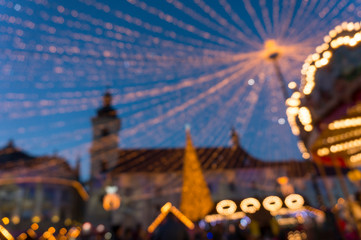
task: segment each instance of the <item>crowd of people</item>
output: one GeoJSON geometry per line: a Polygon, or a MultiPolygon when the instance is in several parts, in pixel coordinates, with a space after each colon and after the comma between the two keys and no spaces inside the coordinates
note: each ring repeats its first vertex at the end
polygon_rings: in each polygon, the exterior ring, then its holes
{"type": "Polygon", "coordinates": [[[349,224],[339,218],[337,219],[331,211],[326,211],[323,223],[318,223],[313,219],[307,224],[303,224],[273,228],[271,224],[261,226],[257,221],[250,221],[246,226],[242,226],[242,221],[238,220],[233,221],[221,222],[214,224],[195,224],[195,228],[192,230],[187,229],[173,214],[169,214],[163,222],[153,233],[149,233],[139,224],[132,228],[120,226],[113,227],[111,234],[107,237],[101,234],[97,236],[89,236],[84,239],[131,240],[288,240],[319,239],[335,240],[344,239],[359,239],[357,231],[349,224]]]}

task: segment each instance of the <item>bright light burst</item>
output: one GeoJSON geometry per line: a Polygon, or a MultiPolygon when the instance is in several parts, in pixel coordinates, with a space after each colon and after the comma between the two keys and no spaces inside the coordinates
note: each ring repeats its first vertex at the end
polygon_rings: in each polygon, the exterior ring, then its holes
{"type": "Polygon", "coordinates": [[[53,1],[43,0],[15,1],[0,0],[0,107],[0,139],[3,144],[10,138],[14,138],[18,145],[37,153],[49,152],[56,149],[71,159],[86,153],[91,137],[90,119],[101,102],[101,96],[108,86],[114,95],[114,103],[123,122],[123,129],[120,134],[122,147],[167,147],[184,145],[184,124],[190,123],[195,145],[228,145],[230,128],[235,127],[242,137],[242,145],[254,155],[267,160],[277,159],[300,158],[296,142],[287,124],[279,124],[279,119],[286,118],[283,95],[270,58],[276,56],[287,83],[300,81],[300,71],[303,61],[323,40],[323,36],[334,26],[344,21],[356,21],[361,14],[360,1],[342,0],[273,0],[241,1],[221,0],[209,2],[202,0],[169,0],[155,1],[133,0],[109,1],[105,4],[98,0],[53,1]]]}

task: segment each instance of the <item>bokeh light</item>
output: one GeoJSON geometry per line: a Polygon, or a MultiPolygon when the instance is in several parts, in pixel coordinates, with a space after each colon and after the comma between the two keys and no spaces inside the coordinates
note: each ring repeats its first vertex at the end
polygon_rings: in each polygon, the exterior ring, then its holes
{"type": "Polygon", "coordinates": [[[35,154],[58,153],[74,163],[77,156],[87,160],[91,133],[90,120],[101,103],[101,96],[108,87],[114,96],[114,104],[123,120],[120,136],[122,148],[167,147],[184,146],[184,124],[190,123],[196,146],[220,146],[229,144],[229,130],[233,127],[240,133],[242,146],[254,156],[267,160],[301,159],[297,144],[297,139],[282,119],[286,119],[284,101],[272,63],[265,58],[275,53],[286,78],[286,84],[300,84],[300,70],[305,59],[323,40],[329,29],[345,21],[354,21],[358,19],[361,11],[359,2],[350,0],[332,1],[325,0],[293,1],[248,1],[219,0],[213,2],[185,0],[149,1],[136,0],[103,2],[95,0],[56,1],[10,1],[0,0],[0,63],[0,124],[7,127],[0,128],[0,144],[4,145],[10,138],[16,139],[16,145],[35,154]]]}

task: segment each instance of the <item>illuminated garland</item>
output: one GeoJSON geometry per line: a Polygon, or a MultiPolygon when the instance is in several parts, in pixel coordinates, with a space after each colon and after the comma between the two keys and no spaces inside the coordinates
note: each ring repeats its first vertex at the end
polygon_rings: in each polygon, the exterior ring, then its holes
{"type": "Polygon", "coordinates": [[[236,212],[237,206],[233,201],[229,200],[222,200],[216,205],[216,209],[219,214],[224,215],[230,215],[236,212]]]}
{"type": "Polygon", "coordinates": [[[246,198],[248,199],[244,199],[241,203],[240,206],[243,212],[250,213],[254,213],[259,210],[261,205],[259,201],[257,199],[253,198],[246,198]]]}
{"type": "Polygon", "coordinates": [[[0,232],[3,237],[7,240],[14,240],[14,237],[10,234],[6,228],[1,225],[0,226],[0,232]]]}
{"type": "Polygon", "coordinates": [[[214,205],[211,194],[206,181],[203,174],[202,167],[198,158],[197,153],[193,145],[189,127],[186,130],[186,145],[184,153],[184,158],[182,180],[183,180],[182,187],[180,207],[181,211],[190,219],[193,221],[197,221],[204,218],[212,209],[214,205]]]}
{"type": "Polygon", "coordinates": [[[244,218],[247,215],[243,212],[234,212],[234,213],[224,216],[226,215],[217,214],[207,215],[204,219],[205,221],[209,223],[213,222],[229,220],[236,220],[244,218]]]}
{"type": "MultiPolygon", "coordinates": [[[[28,93],[26,88],[13,92],[15,88],[3,89],[7,93],[3,101],[6,107],[2,115],[6,120],[31,118],[38,116],[48,117],[45,124],[28,125],[6,130],[5,136],[17,130],[21,134],[37,129],[38,136],[21,139],[29,147],[40,142],[51,148],[48,143],[61,137],[60,144],[69,143],[74,146],[61,151],[70,158],[74,158],[74,152],[86,153],[89,129],[69,130],[68,126],[77,126],[79,119],[66,121],[53,122],[57,115],[63,115],[65,120],[71,113],[88,111],[97,107],[97,100],[102,93],[98,90],[92,90],[113,83],[116,97],[115,105],[122,106],[122,111],[132,116],[132,122],[122,134],[129,146],[140,146],[145,142],[159,145],[171,136],[179,136],[183,133],[179,131],[169,133],[170,124],[185,122],[180,117],[185,110],[192,117],[190,121],[198,121],[211,105],[221,108],[214,113],[220,118],[214,118],[206,124],[204,133],[218,126],[222,130],[226,119],[236,119],[241,111],[245,113],[236,128],[244,130],[252,117],[254,106],[266,81],[258,79],[260,71],[271,77],[269,64],[265,63],[263,55],[270,55],[276,46],[276,52],[282,54],[281,64],[287,69],[291,80],[296,77],[297,67],[304,55],[315,42],[320,31],[317,26],[328,24],[336,15],[331,13],[332,9],[337,9],[337,17],[357,18],[357,11],[348,12],[349,7],[358,7],[350,2],[334,2],[334,7],[311,9],[314,4],[300,4],[294,12],[282,11],[282,2],[271,5],[256,1],[251,4],[247,1],[241,3],[247,14],[240,16],[232,4],[225,0],[219,1],[223,14],[206,1],[195,1],[196,9],[178,0],[168,1],[163,4],[137,0],[124,1],[124,8],[118,8],[105,2],[79,0],[79,4],[73,5],[63,2],[51,3],[46,1],[24,2],[1,2],[4,11],[0,20],[7,26],[0,31],[5,38],[1,43],[4,47],[2,54],[5,64],[1,74],[11,85],[26,82],[45,93],[45,97],[35,91],[28,93]],[[302,29],[302,34],[298,31],[288,31],[288,38],[277,38],[277,45],[269,48],[270,52],[264,50],[264,43],[288,29],[302,29]],[[228,101],[233,89],[241,89],[231,97],[241,99],[238,109],[234,110],[234,101],[228,101]],[[239,70],[243,70],[214,89],[214,84],[239,70]],[[124,79],[130,87],[125,92],[115,90],[124,79]],[[255,87],[248,88],[247,79],[255,79],[255,87]],[[33,33],[40,38],[34,42],[29,36],[33,33]],[[304,19],[311,22],[304,29],[304,19]],[[31,64],[31,71],[26,71],[27,64],[31,64]],[[150,15],[158,21],[148,21],[150,15]],[[172,98],[179,92],[182,98],[172,98]],[[107,14],[108,20],[98,17],[107,14]],[[182,94],[184,89],[193,94],[182,94]],[[134,8],[138,14],[127,11],[134,8]],[[245,18],[252,19],[250,26],[245,18]],[[170,7],[173,9],[172,13],[166,10],[170,7]],[[154,116],[153,111],[162,113],[154,116]],[[82,143],[77,142],[78,136],[82,143]]],[[[226,143],[222,134],[205,134],[198,136],[201,140],[219,144],[226,143]]],[[[270,88],[268,98],[277,93],[278,88],[270,88]]],[[[322,0],[319,6],[326,6],[328,1],[322,0]]],[[[81,117],[82,126],[89,119],[81,117]]],[[[280,110],[269,114],[281,114],[280,110]]]]}
{"type": "Polygon", "coordinates": [[[268,196],[263,200],[262,204],[265,209],[271,212],[273,212],[279,210],[282,206],[283,205],[282,201],[279,197],[275,196],[268,196]]]}
{"type": "MultiPolygon", "coordinates": [[[[302,106],[300,99],[311,94],[316,84],[315,80],[316,72],[320,69],[328,65],[333,55],[333,51],[342,46],[346,46],[353,47],[358,46],[361,41],[361,27],[359,22],[351,23],[353,22],[345,22],[331,30],[328,35],[324,37],[324,43],[316,48],[316,53],[308,56],[302,68],[301,72],[303,76],[302,81],[302,85],[299,92],[294,92],[290,98],[286,102],[288,107],[286,112],[288,117],[288,120],[294,135],[300,135],[300,130],[297,124],[296,118],[298,118],[306,132],[310,132],[314,130],[312,113],[310,111],[306,106],[302,106]]],[[[356,126],[360,125],[359,120],[356,118],[351,119],[336,121],[328,126],[331,129],[338,129],[350,126],[356,126]]],[[[329,149],[325,148],[318,150],[319,156],[324,156],[329,154],[329,149]]],[[[306,149],[301,146],[300,151],[305,154],[305,158],[310,156],[306,149]]],[[[344,148],[341,145],[339,149],[344,148]]]]}
{"type": "Polygon", "coordinates": [[[175,215],[182,223],[190,229],[194,229],[194,225],[191,220],[190,220],[175,207],[169,202],[168,202],[161,208],[161,212],[157,217],[151,224],[147,229],[149,233],[153,233],[156,228],[161,224],[168,214],[171,213],[175,215]]]}
{"type": "Polygon", "coordinates": [[[297,209],[301,208],[304,204],[304,200],[302,196],[298,194],[292,194],[290,195],[289,195],[285,198],[285,202],[286,206],[290,209],[297,209]]]}

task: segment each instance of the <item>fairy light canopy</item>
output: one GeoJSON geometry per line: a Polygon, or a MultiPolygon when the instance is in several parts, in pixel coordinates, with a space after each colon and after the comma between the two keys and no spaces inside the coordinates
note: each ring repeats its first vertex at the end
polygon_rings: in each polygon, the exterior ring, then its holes
{"type": "Polygon", "coordinates": [[[269,39],[268,41],[267,39],[264,45],[264,49],[263,54],[265,58],[269,60],[273,60],[279,58],[282,53],[282,47],[277,45],[277,42],[273,39],[269,39]]]}
{"type": "Polygon", "coordinates": [[[0,84],[1,124],[8,127],[0,130],[0,146],[12,137],[25,149],[36,149],[36,154],[48,153],[56,149],[65,157],[71,159],[78,155],[87,156],[91,136],[90,119],[101,104],[101,98],[107,85],[113,97],[114,106],[124,121],[121,136],[121,147],[183,147],[183,127],[186,122],[192,123],[196,145],[209,146],[226,146],[229,140],[228,131],[233,126],[242,137],[242,145],[257,157],[268,160],[301,158],[297,148],[297,138],[292,135],[285,121],[284,99],[280,94],[272,63],[268,60],[274,56],[287,74],[287,83],[295,82],[299,85],[299,71],[305,58],[319,43],[329,25],[337,25],[346,19],[350,21],[358,18],[360,2],[348,0],[330,2],[326,0],[292,1],[249,1],[221,0],[209,2],[202,0],[184,0],[153,1],[135,0],[102,2],[98,0],[66,0],[61,2],[45,1],[1,1],[0,53],[0,84]]]}

